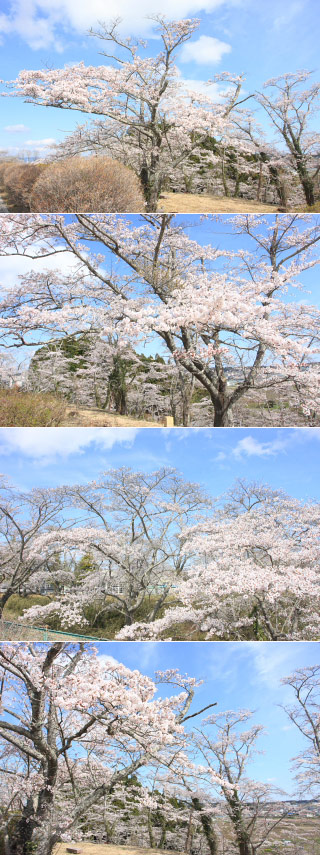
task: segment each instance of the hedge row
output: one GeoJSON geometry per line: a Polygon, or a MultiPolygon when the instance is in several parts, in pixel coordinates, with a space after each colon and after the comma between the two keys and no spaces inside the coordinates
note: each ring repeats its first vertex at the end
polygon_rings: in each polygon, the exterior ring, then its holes
{"type": "Polygon", "coordinates": [[[107,157],[93,156],[91,157],[76,157],[52,163],[22,163],[18,161],[5,161],[0,164],[0,180],[7,195],[8,205],[21,212],[29,211],[34,212],[139,212],[145,209],[145,201],[139,180],[131,168],[107,157]]]}

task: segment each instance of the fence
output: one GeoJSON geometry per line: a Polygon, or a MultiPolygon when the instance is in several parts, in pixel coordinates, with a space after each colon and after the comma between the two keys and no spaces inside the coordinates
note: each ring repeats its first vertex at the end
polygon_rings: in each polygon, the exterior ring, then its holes
{"type": "Polygon", "coordinates": [[[106,641],[106,639],[93,636],[82,635],[71,632],[64,632],[60,630],[54,630],[50,629],[46,626],[35,626],[28,624],[24,624],[14,621],[0,620],[0,637],[4,640],[14,640],[18,638],[21,640],[29,640],[46,641],[55,639],[58,640],[93,641],[97,642],[102,641],[106,641]]]}

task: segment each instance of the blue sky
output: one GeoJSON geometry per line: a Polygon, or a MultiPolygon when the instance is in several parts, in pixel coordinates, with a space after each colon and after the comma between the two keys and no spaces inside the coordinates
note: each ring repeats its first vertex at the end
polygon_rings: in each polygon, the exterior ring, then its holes
{"type": "Polygon", "coordinates": [[[320,498],[320,428],[289,429],[235,428],[208,429],[96,428],[1,428],[0,433],[0,472],[7,475],[17,488],[27,490],[34,486],[53,487],[60,484],[85,483],[97,477],[101,471],[126,465],[136,471],[153,471],[163,466],[175,467],[186,479],[203,484],[212,495],[219,495],[231,487],[237,477],[269,483],[274,489],[280,489],[302,500],[320,498]]]}
{"type": "Polygon", "coordinates": [[[256,757],[250,768],[250,774],[258,780],[267,781],[283,789],[288,794],[294,794],[295,787],[289,761],[303,749],[306,743],[280,706],[292,703],[293,695],[290,689],[280,685],[280,680],[296,669],[319,662],[319,643],[271,642],[174,642],[142,643],[109,642],[98,645],[100,655],[111,656],[128,666],[152,677],[156,669],[178,668],[180,672],[205,680],[198,690],[190,712],[196,711],[213,702],[217,702],[216,711],[244,708],[255,711],[253,721],[264,725],[267,732],[259,741],[259,747],[264,753],[256,757]]]}
{"type": "MultiPolygon", "coordinates": [[[[212,78],[215,73],[226,70],[238,74],[243,71],[247,76],[246,95],[260,87],[265,80],[285,72],[301,69],[319,70],[318,48],[320,29],[317,0],[269,0],[205,0],[176,0],[139,0],[134,4],[124,0],[94,0],[89,3],[80,3],[74,0],[10,0],[4,0],[0,14],[0,36],[2,40],[2,59],[0,73],[4,80],[14,79],[21,69],[57,68],[83,60],[87,65],[101,64],[100,45],[85,35],[90,27],[96,27],[98,20],[109,20],[117,15],[123,18],[123,33],[138,36],[151,37],[148,53],[155,54],[159,52],[159,43],[146,16],[160,12],[172,18],[199,17],[201,21],[199,31],[193,35],[191,53],[189,45],[181,55],[179,66],[182,77],[187,80],[200,82],[212,78]],[[202,40],[217,39],[215,43],[202,40]]],[[[80,113],[60,110],[39,108],[15,99],[3,99],[0,104],[0,146],[14,150],[23,148],[31,152],[40,147],[43,140],[59,140],[72,130],[78,121],[83,121],[80,113]]]]}

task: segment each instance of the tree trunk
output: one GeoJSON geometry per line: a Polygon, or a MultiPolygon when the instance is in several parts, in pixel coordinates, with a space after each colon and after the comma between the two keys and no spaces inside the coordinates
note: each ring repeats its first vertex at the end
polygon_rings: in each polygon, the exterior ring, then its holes
{"type": "Polygon", "coordinates": [[[305,173],[304,177],[301,178],[301,181],[306,201],[308,206],[311,207],[315,204],[314,185],[312,179],[305,173]]]}
{"type": "Polygon", "coordinates": [[[214,400],[214,427],[224,427],[229,425],[230,413],[229,409],[225,406],[221,405],[214,400]]]}
{"type": "Polygon", "coordinates": [[[156,848],[156,844],[153,832],[153,828],[151,814],[150,809],[148,812],[147,824],[148,826],[149,842],[151,850],[152,849],[156,848]]]}
{"type": "Polygon", "coordinates": [[[230,810],[230,818],[232,822],[237,843],[239,855],[252,855],[252,849],[249,835],[245,826],[243,818],[243,811],[241,803],[236,795],[234,798],[227,799],[230,810]]]}
{"type": "Polygon", "coordinates": [[[202,812],[203,806],[199,799],[193,796],[192,799],[192,804],[195,810],[199,812],[201,811],[201,823],[208,846],[209,847],[210,855],[218,855],[218,840],[213,824],[212,817],[202,812]]]}
{"type": "Polygon", "coordinates": [[[193,814],[191,810],[188,825],[186,841],[185,846],[185,850],[187,854],[188,855],[190,855],[193,837],[193,831],[192,818],[193,814]]]}
{"type": "Polygon", "coordinates": [[[146,211],[151,213],[157,211],[157,205],[161,189],[160,183],[151,169],[144,165],[140,171],[140,178],[146,202],[146,211]]]}
{"type": "Polygon", "coordinates": [[[297,170],[304,193],[307,205],[311,207],[315,204],[314,187],[314,182],[309,173],[304,161],[303,153],[302,153],[298,144],[294,145],[295,151],[295,155],[297,170]]]}
{"type": "Polygon", "coordinates": [[[238,839],[239,855],[251,855],[252,852],[250,843],[246,837],[240,837],[238,839]]]}
{"type": "Polygon", "coordinates": [[[0,620],[3,616],[3,611],[6,604],[10,597],[14,592],[10,587],[2,596],[0,599],[0,620]]]}
{"type": "Polygon", "coordinates": [[[161,835],[159,843],[159,848],[161,849],[166,847],[167,837],[167,825],[165,817],[161,814],[160,817],[161,829],[161,835]]]}
{"type": "Polygon", "coordinates": [[[14,826],[12,830],[8,832],[7,844],[9,848],[10,855],[30,855],[31,851],[31,844],[34,828],[34,808],[32,799],[29,798],[25,806],[21,817],[14,826]]]}
{"type": "MultiPolygon", "coordinates": [[[[58,841],[58,837],[53,833],[49,822],[47,823],[42,823],[33,836],[32,842],[35,846],[35,855],[51,855],[52,852],[55,846],[58,841]]],[[[30,850],[29,848],[26,855],[30,855],[30,850]]]]}

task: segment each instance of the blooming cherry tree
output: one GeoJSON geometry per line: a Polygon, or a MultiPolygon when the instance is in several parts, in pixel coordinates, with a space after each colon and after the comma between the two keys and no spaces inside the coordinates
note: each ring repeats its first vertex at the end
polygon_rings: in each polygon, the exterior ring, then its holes
{"type": "Polygon", "coordinates": [[[146,47],[145,42],[122,38],[117,29],[118,21],[109,26],[103,23],[100,30],[91,34],[106,43],[107,65],[85,67],[83,62],[57,70],[23,71],[9,86],[15,95],[35,104],[63,109],[80,111],[100,118],[89,128],[81,126],[63,148],[64,153],[102,149],[118,159],[130,162],[140,176],[145,192],[148,210],[155,211],[162,185],[169,168],[173,172],[201,150],[200,143],[208,136],[218,135],[228,122],[231,110],[235,108],[240,94],[242,78],[228,76],[228,84],[224,99],[218,96],[216,104],[209,96],[187,91],[181,82],[175,62],[177,50],[192,37],[200,22],[196,19],[186,19],[170,22],[160,15],[153,19],[157,26],[156,31],[162,42],[162,51],[155,57],[139,56],[138,47],[146,47]]]}
{"type": "Polygon", "coordinates": [[[318,263],[317,245],[320,239],[318,219],[296,214],[269,219],[250,214],[228,219],[230,226],[249,236],[254,251],[222,249],[193,241],[171,214],[129,218],[124,216],[78,214],[70,221],[59,215],[6,216],[1,224],[0,254],[35,258],[70,251],[79,265],[74,272],[64,275],[51,272],[25,274],[17,285],[4,293],[0,312],[1,339],[5,347],[38,346],[46,335],[50,341],[66,336],[94,334],[108,340],[111,335],[134,347],[138,342],[161,341],[166,358],[170,357],[205,390],[212,404],[215,427],[230,424],[233,407],[252,389],[276,388],[280,398],[282,385],[287,384],[297,392],[307,418],[319,411],[319,308],[295,297],[297,290],[303,289],[299,279],[302,273],[318,263]],[[98,254],[92,253],[92,244],[97,246],[98,254]]]}
{"type": "MultiPolygon", "coordinates": [[[[35,846],[41,855],[49,855],[57,841],[81,834],[81,826],[92,808],[104,799],[112,801],[115,788],[149,764],[177,767],[183,761],[186,736],[183,723],[187,718],[197,683],[191,678],[175,676],[175,687],[171,696],[155,699],[156,683],[138,671],[132,671],[114,660],[98,656],[97,651],[82,645],[57,643],[50,645],[3,644],[0,648],[1,700],[0,734],[1,752],[8,754],[0,787],[4,796],[6,783],[9,789],[3,801],[7,806],[2,818],[10,855],[22,855],[28,847],[35,846]],[[8,822],[9,811],[15,822],[8,822]]],[[[156,682],[173,682],[170,672],[159,675],[156,682]]]]}
{"type": "Polygon", "coordinates": [[[297,771],[297,780],[300,792],[304,795],[308,792],[313,793],[318,799],[320,788],[320,665],[316,665],[298,669],[281,682],[293,690],[295,705],[286,706],[285,709],[290,719],[307,741],[307,748],[294,760],[297,771]]]}
{"type": "Polygon", "coordinates": [[[26,620],[37,620],[55,616],[61,626],[105,626],[110,616],[117,614],[123,627],[117,637],[123,639],[150,639],[166,637],[173,627],[175,635],[197,633],[207,638],[284,640],[316,637],[319,630],[319,505],[312,501],[301,501],[261,484],[239,482],[230,492],[212,502],[200,486],[183,480],[175,470],[163,469],[149,474],[121,469],[109,471],[87,485],[69,485],[46,491],[35,491],[25,496],[16,495],[6,484],[3,489],[2,580],[2,608],[14,592],[41,593],[46,585],[51,598],[47,606],[34,606],[25,613],[26,620]]]}
{"type": "MultiPolygon", "coordinates": [[[[94,626],[111,614],[117,613],[126,625],[134,623],[142,608],[149,622],[154,621],[168,599],[174,597],[178,578],[185,573],[187,559],[181,550],[182,528],[203,514],[210,505],[210,500],[200,486],[184,480],[174,470],[162,469],[148,474],[124,468],[103,473],[99,480],[85,485],[76,485],[63,488],[65,502],[73,514],[73,524],[70,523],[70,512],[63,527],[48,529],[33,540],[33,555],[36,563],[45,554],[51,562],[58,553],[66,558],[63,568],[65,582],[63,594],[54,599],[46,606],[34,606],[26,612],[26,619],[57,615],[65,626],[75,623],[87,625],[86,610],[95,608],[94,626]],[[90,567],[77,575],[75,588],[74,562],[89,555],[91,559],[90,567]],[[76,518],[80,510],[85,516],[85,525],[76,518]]],[[[61,580],[61,566],[56,574],[61,580]]],[[[54,583],[55,575],[52,570],[51,577],[54,583]]]]}
{"type": "Polygon", "coordinates": [[[319,172],[320,134],[312,128],[313,116],[318,114],[320,93],[320,83],[312,83],[308,90],[303,87],[308,83],[312,72],[306,71],[291,72],[269,80],[264,85],[264,91],[257,95],[258,100],[270,117],[279,137],[284,141],[290,156],[290,162],[298,177],[302,187],[307,205],[312,207],[315,203],[315,185],[319,172]]]}
{"type": "Polygon", "coordinates": [[[53,568],[47,555],[38,553],[36,558],[32,551],[33,545],[42,532],[47,531],[49,527],[54,526],[57,530],[61,524],[60,515],[65,501],[59,490],[55,491],[35,488],[30,492],[21,492],[14,490],[3,477],[0,488],[0,578],[1,582],[0,605],[0,617],[11,595],[22,592],[41,591],[42,586],[50,581],[50,575],[53,568]]]}
{"type": "Polygon", "coordinates": [[[142,623],[121,630],[118,638],[151,638],[160,637],[184,621],[188,622],[191,631],[202,632],[206,638],[243,639],[254,637],[258,639],[281,640],[314,638],[318,634],[320,625],[319,580],[319,505],[312,502],[303,503],[262,485],[241,483],[219,503],[209,519],[185,531],[182,552],[189,556],[188,571],[179,582],[177,594],[183,605],[166,609],[165,615],[152,624],[142,623]]]}
{"type": "Polygon", "coordinates": [[[260,725],[247,726],[253,713],[247,710],[236,710],[210,715],[195,736],[196,743],[205,760],[208,779],[212,774],[214,779],[217,772],[221,776],[222,782],[220,789],[224,799],[227,815],[230,820],[234,839],[239,855],[256,855],[272,832],[283,819],[283,815],[275,820],[272,799],[276,791],[271,785],[256,782],[247,777],[247,768],[257,751],[256,743],[263,729],[260,725]]]}

